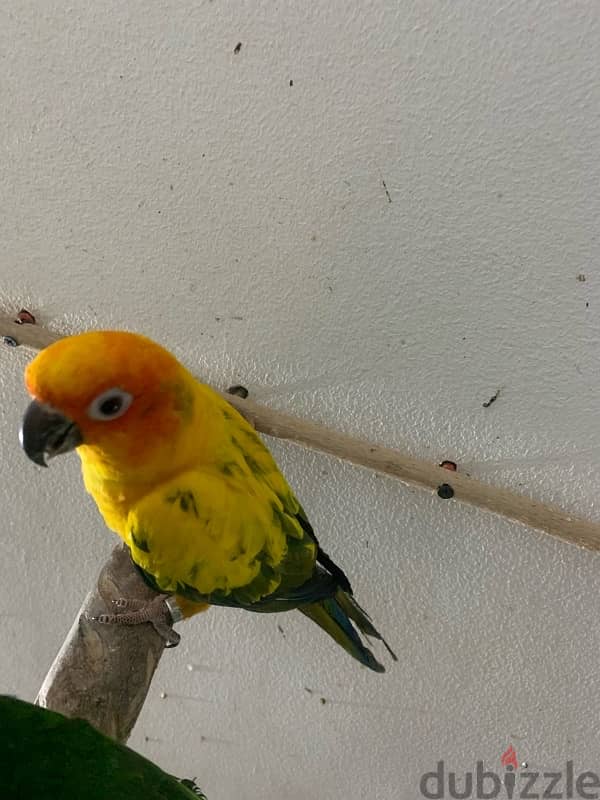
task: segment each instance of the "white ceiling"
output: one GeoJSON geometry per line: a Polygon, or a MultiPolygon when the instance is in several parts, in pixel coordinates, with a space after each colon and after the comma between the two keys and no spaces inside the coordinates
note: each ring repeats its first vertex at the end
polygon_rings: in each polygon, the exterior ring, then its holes
{"type": "MultiPolygon", "coordinates": [[[[0,6],[1,286],[3,309],[31,308],[43,323],[61,331],[114,326],[145,332],[172,349],[199,374],[221,387],[242,381],[254,399],[430,459],[452,458],[472,474],[598,520],[600,300],[598,225],[600,214],[600,4],[519,0],[504,3],[331,0],[321,3],[215,0],[5,2],[0,6]],[[500,396],[489,409],[481,406],[500,387],[500,396]]],[[[600,769],[597,758],[600,709],[600,558],[522,527],[288,444],[269,442],[328,550],[350,574],[359,597],[400,656],[383,677],[361,669],[300,613],[267,618],[219,608],[184,625],[182,646],[166,654],[130,744],[176,774],[197,777],[211,800],[346,800],[351,797],[414,800],[421,776],[441,759],[460,776],[480,759],[495,770],[508,743],[535,769],[600,769]]],[[[80,483],[76,456],[59,460],[43,473],[25,460],[15,437],[26,400],[21,379],[26,353],[0,350],[1,386],[0,690],[32,699],[112,543],[80,483]]]]}

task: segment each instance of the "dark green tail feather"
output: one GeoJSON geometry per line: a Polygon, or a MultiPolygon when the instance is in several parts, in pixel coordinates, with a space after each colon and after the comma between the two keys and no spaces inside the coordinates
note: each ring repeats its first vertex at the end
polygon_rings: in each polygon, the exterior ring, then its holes
{"type": "Polygon", "coordinates": [[[347,615],[357,626],[364,635],[372,637],[382,642],[385,647],[394,661],[398,661],[397,656],[383,637],[374,626],[368,614],[357,602],[353,596],[339,590],[336,596],[338,602],[342,609],[347,615]]]}
{"type": "Polygon", "coordinates": [[[318,602],[297,607],[299,610],[322,628],[341,646],[352,656],[365,666],[379,673],[385,672],[385,667],[376,659],[371,651],[364,645],[351,621],[352,618],[362,632],[380,639],[385,645],[396,661],[396,657],[361,609],[349,595],[340,589],[334,597],[325,599],[318,602]]]}

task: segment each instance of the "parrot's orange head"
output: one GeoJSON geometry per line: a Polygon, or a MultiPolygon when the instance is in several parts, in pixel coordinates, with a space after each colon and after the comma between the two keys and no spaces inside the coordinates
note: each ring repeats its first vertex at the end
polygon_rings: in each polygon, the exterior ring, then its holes
{"type": "Polygon", "coordinates": [[[190,384],[190,375],[170,353],[150,340],[137,334],[118,331],[94,331],[61,339],[39,353],[26,369],[25,384],[33,400],[26,412],[20,433],[21,443],[28,456],[37,463],[45,466],[46,459],[81,446],[92,448],[97,455],[110,462],[133,467],[144,459],[153,448],[175,441],[182,428],[193,416],[194,397],[190,384]]]}

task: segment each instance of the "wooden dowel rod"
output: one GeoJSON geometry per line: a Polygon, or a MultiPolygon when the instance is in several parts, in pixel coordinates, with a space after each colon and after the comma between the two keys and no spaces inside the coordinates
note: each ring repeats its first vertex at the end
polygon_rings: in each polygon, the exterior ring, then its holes
{"type": "MultiPolygon", "coordinates": [[[[393,477],[412,485],[435,490],[442,484],[447,484],[453,489],[455,499],[484,509],[542,531],[569,543],[595,550],[600,550],[600,524],[571,515],[556,507],[549,506],[509,490],[496,487],[419,459],[412,458],[397,450],[375,445],[353,437],[333,431],[325,427],[257,404],[247,399],[224,393],[224,397],[242,413],[261,433],[295,442],[393,477]]],[[[9,336],[19,344],[37,351],[61,337],[36,325],[17,325],[8,315],[0,314],[0,336],[9,336]]]]}

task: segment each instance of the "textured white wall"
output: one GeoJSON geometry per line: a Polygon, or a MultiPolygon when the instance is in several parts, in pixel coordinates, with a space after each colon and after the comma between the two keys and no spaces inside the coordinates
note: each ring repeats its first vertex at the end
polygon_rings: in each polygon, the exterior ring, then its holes
{"type": "MultiPolygon", "coordinates": [[[[28,306],[57,330],[126,326],[157,338],[213,383],[247,383],[254,398],[431,459],[454,458],[468,472],[597,519],[600,308],[598,221],[600,209],[600,4],[592,2],[331,0],[327,2],[214,0],[4,2],[0,5],[1,285],[4,308],[28,306]],[[481,405],[501,386],[495,405],[481,405]]],[[[186,625],[182,646],[165,656],[131,744],[178,775],[196,775],[212,800],[341,800],[361,796],[384,800],[417,798],[419,776],[442,758],[460,774],[481,759],[494,768],[509,741],[533,768],[560,769],[567,758],[598,772],[600,608],[599,558],[520,527],[289,445],[272,445],[328,549],[352,576],[358,595],[399,653],[400,661],[383,677],[362,670],[298,613],[265,618],[219,609],[186,625]]],[[[15,437],[26,399],[20,384],[25,355],[1,350],[1,428],[0,689],[32,699],[112,541],[82,491],[76,457],[58,461],[44,474],[25,461],[15,437]]]]}

